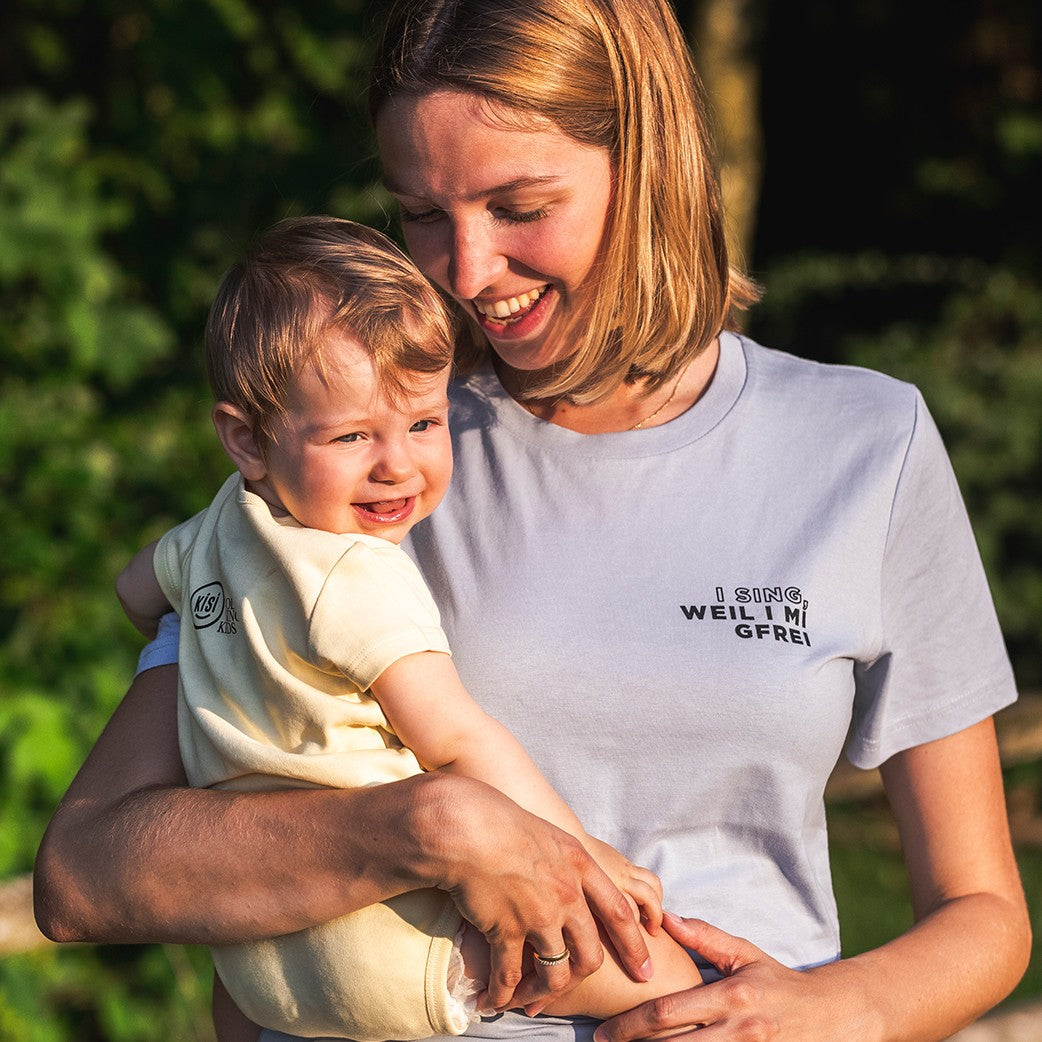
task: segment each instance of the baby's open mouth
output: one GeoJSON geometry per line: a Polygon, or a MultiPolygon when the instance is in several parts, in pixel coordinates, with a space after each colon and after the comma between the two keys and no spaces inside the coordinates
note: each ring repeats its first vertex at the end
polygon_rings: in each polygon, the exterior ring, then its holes
{"type": "Polygon", "coordinates": [[[392,523],[400,520],[411,512],[414,502],[414,496],[395,500],[353,504],[355,509],[363,516],[370,520],[386,523],[392,523]]]}

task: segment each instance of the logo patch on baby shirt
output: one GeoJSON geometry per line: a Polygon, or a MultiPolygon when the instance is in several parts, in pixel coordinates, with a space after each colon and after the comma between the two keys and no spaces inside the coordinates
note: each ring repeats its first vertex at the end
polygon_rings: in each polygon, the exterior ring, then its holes
{"type": "Polygon", "coordinates": [[[718,585],[715,589],[715,602],[679,605],[687,621],[703,623],[724,623],[733,627],[734,635],[744,640],[765,640],[811,647],[807,620],[809,603],[797,586],[779,586],[735,587],[732,591],[718,585]]]}
{"type": "Polygon", "coordinates": [[[192,594],[190,600],[193,623],[196,629],[205,629],[220,621],[217,632],[232,634],[237,632],[238,617],[236,612],[219,581],[213,581],[197,588],[192,594]]]}

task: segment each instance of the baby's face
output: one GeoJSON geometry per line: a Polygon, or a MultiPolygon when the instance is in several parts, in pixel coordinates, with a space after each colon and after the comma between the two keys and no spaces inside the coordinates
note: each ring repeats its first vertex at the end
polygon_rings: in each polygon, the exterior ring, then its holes
{"type": "Polygon", "coordinates": [[[249,484],[277,512],[286,512],[304,526],[336,533],[364,533],[399,543],[415,523],[428,516],[443,498],[452,473],[452,453],[448,427],[447,368],[433,375],[410,374],[411,392],[393,403],[382,391],[367,352],[354,338],[337,334],[323,346],[323,371],[307,364],[289,398],[286,416],[276,425],[276,440],[266,448],[266,476],[249,484]]]}

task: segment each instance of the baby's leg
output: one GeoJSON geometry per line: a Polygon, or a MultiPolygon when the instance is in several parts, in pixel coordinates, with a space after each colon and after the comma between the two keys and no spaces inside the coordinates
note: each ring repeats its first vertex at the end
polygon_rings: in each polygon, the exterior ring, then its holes
{"type": "MultiPolygon", "coordinates": [[[[558,1016],[583,1015],[605,1019],[630,1009],[650,999],[699,986],[702,982],[696,966],[686,951],[662,930],[656,936],[643,933],[655,972],[649,982],[635,982],[617,962],[610,946],[605,945],[605,958],[601,967],[572,990],[546,1007],[544,1012],[558,1016]]],[[[467,923],[461,947],[468,976],[480,981],[487,981],[489,969],[488,946],[481,934],[467,923]]],[[[524,973],[532,969],[531,954],[526,954],[523,965],[524,973]]]]}
{"type": "Polygon", "coordinates": [[[663,930],[654,936],[643,933],[655,972],[649,982],[635,982],[618,963],[610,946],[605,946],[605,958],[601,967],[572,990],[546,1007],[544,1012],[562,1016],[582,1014],[604,1020],[651,999],[696,987],[702,983],[701,977],[689,954],[663,930]]]}

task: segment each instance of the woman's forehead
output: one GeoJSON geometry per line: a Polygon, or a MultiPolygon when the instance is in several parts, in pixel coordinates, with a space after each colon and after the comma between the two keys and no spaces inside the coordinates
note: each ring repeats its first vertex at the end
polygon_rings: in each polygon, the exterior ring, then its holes
{"type": "Polygon", "coordinates": [[[403,96],[391,99],[378,115],[376,129],[386,186],[397,195],[426,195],[432,188],[465,198],[550,184],[607,159],[606,150],[578,142],[545,117],[491,102],[479,95],[460,91],[439,91],[417,97],[403,96]]]}

